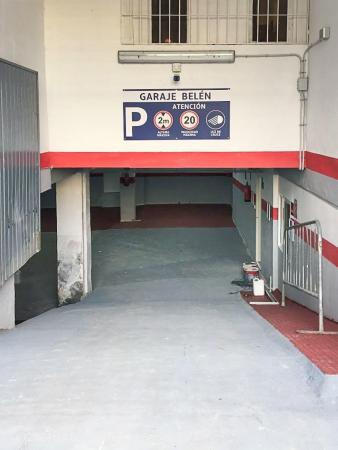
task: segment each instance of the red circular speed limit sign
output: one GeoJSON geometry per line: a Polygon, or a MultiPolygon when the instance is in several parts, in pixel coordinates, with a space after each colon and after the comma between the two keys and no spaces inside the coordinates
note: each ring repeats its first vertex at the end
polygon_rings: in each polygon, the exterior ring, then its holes
{"type": "Polygon", "coordinates": [[[196,112],[188,110],[181,114],[180,121],[181,126],[185,129],[190,131],[196,129],[199,124],[200,118],[199,120],[199,116],[196,112]]]}
{"type": "Polygon", "coordinates": [[[164,131],[168,130],[172,127],[173,123],[173,118],[172,114],[167,111],[162,110],[157,113],[156,113],[153,120],[154,124],[159,130],[164,131]]]}

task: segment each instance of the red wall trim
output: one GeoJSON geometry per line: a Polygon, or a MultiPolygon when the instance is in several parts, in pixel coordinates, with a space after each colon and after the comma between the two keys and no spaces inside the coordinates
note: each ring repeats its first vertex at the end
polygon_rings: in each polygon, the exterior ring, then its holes
{"type": "Polygon", "coordinates": [[[322,174],[335,179],[338,180],[338,159],[336,158],[318,154],[307,151],[305,157],[305,162],[306,168],[318,173],[322,174]]]}
{"type": "Polygon", "coordinates": [[[323,237],[323,256],[328,260],[334,265],[338,268],[338,247],[333,244],[325,239],[323,237]]]}
{"type": "Polygon", "coordinates": [[[244,191],[245,185],[238,181],[237,179],[233,178],[233,185],[243,192],[244,194],[244,191]]]}
{"type": "Polygon", "coordinates": [[[261,204],[262,210],[265,212],[267,212],[268,206],[269,204],[266,200],[262,199],[261,204]]]}
{"type": "Polygon", "coordinates": [[[246,168],[298,168],[299,162],[299,155],[298,151],[286,152],[288,151],[270,152],[260,151],[262,152],[49,152],[41,154],[41,168],[133,168],[137,169],[144,168],[198,168],[207,169],[215,168],[219,169],[246,168]]]}
{"type": "Polygon", "coordinates": [[[277,208],[272,208],[272,219],[276,221],[279,219],[279,209],[277,208]]]}
{"type": "MultiPolygon", "coordinates": [[[[273,208],[271,204],[271,219],[274,220],[278,220],[278,217],[279,213],[278,208],[273,208]]],[[[245,185],[241,183],[241,182],[234,178],[233,179],[233,183],[237,188],[243,192],[244,192],[245,185]]],[[[263,211],[267,212],[268,204],[269,204],[266,200],[262,199],[262,207],[263,211]]],[[[256,194],[254,197],[256,202],[256,194]]]]}
{"type": "MultiPolygon", "coordinates": [[[[287,152],[282,151],[278,152],[47,152],[41,154],[41,168],[151,168],[222,168],[226,169],[239,168],[298,168],[299,156],[298,151],[287,152]]],[[[338,159],[307,151],[305,158],[305,168],[338,180],[338,159]]]]}
{"type": "MultiPolygon", "coordinates": [[[[324,237],[323,240],[323,257],[329,261],[337,267],[338,267],[338,247],[333,244],[325,239],[324,237]]],[[[243,192],[244,191],[244,187],[245,185],[241,183],[241,182],[234,178],[233,179],[233,185],[243,192]]],[[[279,211],[278,208],[272,208],[272,219],[274,220],[278,220],[279,211]]],[[[268,203],[266,201],[262,199],[262,207],[264,211],[266,211],[268,203]]]]}

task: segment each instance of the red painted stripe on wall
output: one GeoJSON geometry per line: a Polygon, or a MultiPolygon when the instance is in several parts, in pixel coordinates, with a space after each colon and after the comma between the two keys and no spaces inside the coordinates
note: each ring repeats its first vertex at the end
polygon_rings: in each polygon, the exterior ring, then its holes
{"type": "Polygon", "coordinates": [[[323,256],[328,260],[334,265],[338,268],[338,247],[333,244],[325,239],[323,239],[323,256]]]}
{"type": "Polygon", "coordinates": [[[243,192],[244,192],[245,185],[238,181],[237,179],[233,178],[233,185],[243,192]]]}
{"type": "Polygon", "coordinates": [[[271,207],[273,206],[266,201],[267,200],[262,199],[262,208],[266,213],[268,209],[269,204],[270,205],[270,209],[271,217],[272,220],[278,220],[279,216],[279,212],[278,208],[271,207]]]}
{"type": "Polygon", "coordinates": [[[336,158],[318,154],[307,151],[305,157],[305,162],[306,168],[318,173],[322,174],[335,179],[338,180],[338,159],[336,158]]]}
{"type": "Polygon", "coordinates": [[[299,155],[298,151],[291,151],[267,152],[264,151],[260,152],[49,152],[41,154],[41,168],[131,168],[135,169],[150,168],[176,168],[188,169],[196,168],[206,169],[259,168],[298,168],[299,160],[299,155]]]}
{"type": "MultiPolygon", "coordinates": [[[[280,151],[282,152],[47,152],[41,154],[41,168],[47,168],[152,168],[242,168],[298,168],[298,151],[290,152],[280,151]]],[[[338,158],[331,157],[311,152],[306,152],[305,159],[305,165],[308,169],[338,180],[338,158]]]]}
{"type": "MultiPolygon", "coordinates": [[[[324,238],[322,238],[322,251],[324,258],[325,258],[337,267],[338,267],[338,248],[333,244],[324,238]]],[[[297,235],[309,245],[318,251],[318,236],[313,230],[305,229],[309,230],[307,232],[303,230],[296,231],[297,235]]],[[[294,220],[295,225],[300,223],[296,220],[294,220]]]]}
{"type": "Polygon", "coordinates": [[[279,209],[277,208],[272,208],[272,219],[276,221],[279,219],[279,209]]]}
{"type": "MultiPolygon", "coordinates": [[[[279,215],[278,208],[273,208],[271,204],[271,219],[274,220],[278,220],[279,215]]],[[[237,188],[243,192],[244,192],[245,185],[241,183],[241,182],[234,178],[233,179],[233,183],[237,188]]],[[[268,207],[269,203],[266,200],[262,199],[262,207],[263,211],[267,212],[268,207]]],[[[254,195],[254,198],[256,202],[256,195],[254,195]]]]}
{"type": "MultiPolygon", "coordinates": [[[[323,253],[323,257],[329,261],[337,267],[338,267],[338,247],[333,244],[324,238],[323,239],[323,247],[322,249],[323,253]]],[[[245,185],[238,181],[237,179],[233,178],[233,185],[243,192],[245,185]]],[[[279,214],[278,208],[272,208],[272,220],[278,220],[279,214]]],[[[262,200],[262,207],[266,212],[267,205],[268,203],[264,200],[262,200]],[[263,205],[264,202],[264,207],[263,205]]],[[[313,242],[316,240],[312,237],[313,242]]],[[[297,223],[296,219],[294,222],[297,223]]],[[[306,241],[305,237],[304,238],[306,241]]]]}
{"type": "Polygon", "coordinates": [[[265,212],[267,212],[269,203],[265,200],[263,199],[262,198],[261,207],[262,205],[262,210],[265,212]]]}

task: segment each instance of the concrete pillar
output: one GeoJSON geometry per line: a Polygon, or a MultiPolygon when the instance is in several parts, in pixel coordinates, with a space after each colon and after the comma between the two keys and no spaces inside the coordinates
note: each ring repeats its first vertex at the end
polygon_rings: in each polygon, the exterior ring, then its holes
{"type": "Polygon", "coordinates": [[[60,305],[75,303],[81,300],[85,295],[91,291],[91,238],[90,215],[90,196],[89,173],[85,171],[76,173],[64,179],[56,184],[57,210],[57,242],[58,264],[58,293],[60,305]]]}
{"type": "Polygon", "coordinates": [[[7,329],[11,329],[15,327],[15,291],[14,276],[6,281],[4,285],[0,287],[0,329],[4,330],[7,329]]]}
{"type": "Polygon", "coordinates": [[[122,183],[120,186],[120,218],[121,222],[130,222],[136,220],[136,182],[125,187],[122,183]]]}
{"type": "MultiPolygon", "coordinates": [[[[279,246],[279,220],[274,220],[273,223],[273,260],[272,283],[272,289],[278,289],[279,285],[279,273],[281,269],[279,266],[280,251],[279,246]]],[[[273,177],[273,205],[272,203],[273,208],[279,210],[280,193],[279,180],[279,175],[274,174],[273,177]]]]}

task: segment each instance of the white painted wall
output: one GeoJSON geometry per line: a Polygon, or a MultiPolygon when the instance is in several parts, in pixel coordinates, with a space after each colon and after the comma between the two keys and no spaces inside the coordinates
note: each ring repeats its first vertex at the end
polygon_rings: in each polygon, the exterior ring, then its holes
{"type": "Polygon", "coordinates": [[[338,42],[338,2],[330,0],[311,0],[311,18],[310,22],[311,38],[311,42],[317,41],[319,29],[325,26],[331,26],[331,36],[330,40],[312,49],[309,58],[310,83],[309,102],[308,129],[308,150],[317,153],[337,158],[338,156],[338,129],[337,125],[338,111],[338,93],[337,84],[338,62],[337,54],[338,42]]]}
{"type": "MultiPolygon", "coordinates": [[[[272,218],[272,213],[269,219],[267,212],[262,207],[261,232],[261,264],[262,272],[268,284],[271,276],[272,288],[278,288],[278,222],[272,218]]],[[[242,238],[246,245],[253,260],[256,260],[256,210],[253,203],[245,203],[243,193],[235,186],[233,186],[233,219],[242,238]]],[[[256,191],[256,182],[258,176],[263,180],[262,193],[262,199],[269,203],[271,207],[278,207],[278,185],[275,181],[276,176],[272,170],[266,170],[253,173],[245,172],[234,172],[234,178],[244,185],[248,182],[254,194],[256,191]]]]}
{"type": "Polygon", "coordinates": [[[4,59],[29,68],[39,72],[40,124],[40,138],[42,150],[48,148],[48,135],[47,116],[46,95],[45,72],[44,33],[44,9],[43,0],[0,0],[0,58],[4,59]]]}
{"type": "MultiPolygon", "coordinates": [[[[323,238],[338,247],[338,235],[337,231],[338,217],[338,209],[334,206],[328,203],[284,178],[280,177],[279,185],[281,194],[290,201],[297,200],[297,219],[300,223],[318,219],[322,227],[323,238]]],[[[324,257],[323,260],[323,286],[324,314],[328,317],[338,321],[338,301],[337,297],[338,285],[338,268],[324,257]]],[[[291,298],[314,310],[318,310],[318,301],[289,287],[286,292],[291,298]]],[[[280,255],[280,264],[279,271],[281,271],[281,252],[280,255]]],[[[281,289],[281,276],[280,274],[279,285],[281,289]]]]}
{"type": "Polygon", "coordinates": [[[337,231],[338,217],[338,209],[309,192],[303,189],[284,178],[280,177],[280,194],[282,195],[292,202],[296,199],[297,201],[297,220],[300,222],[305,222],[313,220],[318,220],[321,222],[323,233],[323,237],[336,246],[338,246],[338,235],[337,231]]]}
{"type": "Polygon", "coordinates": [[[0,289],[0,330],[5,330],[14,328],[15,324],[15,295],[14,276],[10,277],[0,289]]]}
{"type": "MultiPolygon", "coordinates": [[[[231,141],[195,141],[191,143],[186,141],[156,142],[125,142],[123,138],[122,117],[122,88],[173,88],[171,67],[167,65],[147,65],[139,66],[121,65],[117,64],[117,50],[133,48],[120,45],[120,2],[101,0],[45,0],[45,11],[46,61],[50,141],[48,151],[103,151],[248,151],[297,151],[299,143],[299,98],[296,88],[299,67],[296,59],[239,60],[233,65],[187,65],[183,67],[181,88],[203,88],[231,87],[232,113],[231,141]]],[[[234,49],[239,53],[302,52],[304,47],[294,46],[255,45],[251,46],[238,46],[234,49]]],[[[155,46],[138,46],[139,49],[149,49],[155,46]]],[[[194,50],[206,47],[192,46],[194,50]]],[[[213,45],[212,49],[223,48],[213,45]]],[[[171,51],[178,47],[170,46],[171,51]]]]}
{"type": "MultiPolygon", "coordinates": [[[[249,202],[244,202],[244,195],[242,191],[235,186],[233,186],[233,220],[242,239],[248,249],[251,259],[255,261],[256,253],[256,212],[254,206],[249,202]]],[[[256,181],[254,173],[244,172],[234,173],[234,178],[244,185],[247,183],[251,186],[252,192],[255,192],[256,181]]],[[[248,262],[247,260],[242,262],[248,262]]]]}
{"type": "MultiPolygon", "coordinates": [[[[261,194],[265,200],[277,207],[279,202],[279,195],[283,196],[291,202],[297,201],[297,219],[300,223],[317,219],[322,223],[323,238],[338,247],[337,225],[338,221],[338,208],[282,177],[278,177],[277,182],[273,182],[278,175],[273,175],[272,171],[264,171],[260,174],[264,181],[264,188],[261,194]]],[[[263,210],[262,215],[262,266],[264,275],[267,279],[273,274],[273,287],[282,289],[282,252],[278,245],[278,233],[279,221],[268,221],[263,210]]],[[[252,257],[255,257],[255,209],[251,203],[243,203],[243,193],[234,185],[233,192],[233,218],[238,230],[247,246],[252,257]]],[[[338,289],[338,268],[326,258],[324,253],[323,264],[323,274],[324,280],[323,284],[324,310],[326,316],[338,321],[338,301],[336,293],[338,289]]],[[[294,300],[314,310],[318,310],[318,301],[292,288],[287,288],[287,295],[294,300]]],[[[256,174],[247,175],[247,180],[254,191],[256,184],[256,174]]],[[[246,181],[244,172],[233,174],[243,185],[246,181]]]]}

